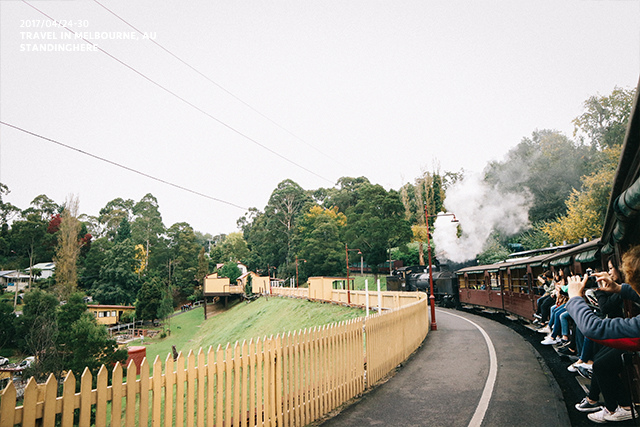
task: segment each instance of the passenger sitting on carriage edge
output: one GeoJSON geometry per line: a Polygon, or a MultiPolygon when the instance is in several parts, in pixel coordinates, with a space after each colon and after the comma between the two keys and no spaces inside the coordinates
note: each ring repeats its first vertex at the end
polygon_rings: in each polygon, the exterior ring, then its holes
{"type": "Polygon", "coordinates": [[[551,294],[555,288],[552,280],[553,276],[550,271],[546,271],[544,274],[539,276],[538,280],[541,284],[544,290],[544,294],[537,301],[537,307],[535,317],[539,319],[540,323],[545,323],[548,321],[550,309],[554,302],[554,298],[551,294]]]}
{"type": "Polygon", "coordinates": [[[554,334],[553,328],[556,320],[565,310],[565,304],[568,298],[568,294],[561,289],[567,285],[567,278],[571,276],[570,269],[566,267],[559,271],[554,283],[555,288],[553,292],[555,297],[554,302],[556,304],[551,306],[549,314],[549,323],[537,332],[546,333],[550,336],[541,343],[546,345],[557,344],[560,342],[560,338],[555,340],[560,331],[558,328],[554,334]],[[550,339],[552,334],[554,335],[554,340],[550,339]]]}
{"type": "MultiPolygon", "coordinates": [[[[582,297],[588,278],[585,274],[584,279],[577,276],[570,278],[568,288],[570,299],[567,305],[567,309],[584,336],[607,347],[600,350],[594,358],[592,384],[596,382],[605,400],[605,405],[600,411],[593,395],[585,399],[575,407],[583,412],[598,411],[589,414],[589,419],[595,422],[620,421],[632,418],[630,394],[626,382],[621,380],[619,375],[623,368],[621,354],[627,350],[636,351],[640,350],[640,315],[633,318],[599,318],[590,308],[582,297]]],[[[600,289],[608,292],[619,293],[622,298],[640,303],[640,245],[629,249],[622,257],[622,271],[629,284],[617,284],[607,272],[594,273],[600,289]]]]}
{"type": "MultiPolygon", "coordinates": [[[[566,303],[568,300],[568,294],[561,288],[557,290],[556,305],[551,308],[550,319],[548,325],[550,331],[546,338],[540,343],[544,345],[553,345],[562,343],[562,339],[560,335],[562,331],[560,318],[562,314],[566,312],[566,303]]],[[[560,284],[556,284],[557,288],[560,284]]]]}

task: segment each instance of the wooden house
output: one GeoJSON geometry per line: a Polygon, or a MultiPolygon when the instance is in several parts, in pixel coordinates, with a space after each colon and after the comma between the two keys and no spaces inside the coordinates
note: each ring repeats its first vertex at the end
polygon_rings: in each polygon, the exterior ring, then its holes
{"type": "Polygon", "coordinates": [[[127,312],[131,312],[135,311],[135,306],[109,305],[87,305],[87,310],[92,313],[95,317],[98,323],[110,326],[119,323],[121,318],[123,314],[127,312]]]}

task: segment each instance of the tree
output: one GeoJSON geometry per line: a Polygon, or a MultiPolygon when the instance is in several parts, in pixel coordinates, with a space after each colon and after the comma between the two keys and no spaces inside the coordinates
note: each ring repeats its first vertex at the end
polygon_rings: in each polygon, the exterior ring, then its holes
{"type": "Polygon", "coordinates": [[[118,343],[109,337],[107,330],[103,325],[98,325],[94,317],[85,311],[78,320],[72,324],[72,330],[71,339],[69,346],[71,351],[70,358],[65,364],[65,369],[80,373],[87,367],[95,377],[102,365],[108,366],[112,366],[117,362],[124,364],[128,357],[126,348],[118,349],[118,343]]]}
{"type": "Polygon", "coordinates": [[[317,206],[312,206],[299,220],[296,245],[298,249],[299,257],[307,260],[304,271],[300,276],[300,281],[306,281],[307,276],[338,276],[344,271],[345,265],[344,240],[343,235],[347,220],[346,216],[338,210],[337,206],[330,209],[317,206]]]}
{"type": "Polygon", "coordinates": [[[131,239],[125,239],[124,241],[114,244],[112,248],[106,251],[103,264],[100,270],[100,278],[96,288],[92,291],[95,298],[103,304],[132,304],[135,300],[139,287],[139,280],[136,270],[138,262],[135,258],[135,247],[131,239]]]}
{"type": "Polygon", "coordinates": [[[127,217],[123,217],[118,227],[114,240],[115,243],[119,243],[131,237],[131,229],[129,221],[127,217]]]}
{"type": "MultiPolygon", "coordinates": [[[[425,204],[428,212],[434,215],[444,210],[443,206],[445,197],[445,192],[442,178],[439,172],[424,172],[421,177],[417,178],[414,184],[407,183],[401,188],[400,193],[405,210],[405,218],[412,226],[412,241],[418,243],[418,261],[419,265],[425,265],[424,254],[424,244],[427,240],[425,220],[425,204]]],[[[433,230],[435,217],[429,218],[429,225],[433,230]]]]}
{"type": "Polygon", "coordinates": [[[345,238],[351,247],[361,249],[367,264],[371,266],[373,273],[377,274],[378,265],[384,263],[387,258],[388,251],[392,248],[408,243],[411,237],[411,230],[408,222],[404,218],[404,208],[399,193],[394,190],[386,191],[381,185],[371,185],[364,188],[361,193],[362,197],[356,206],[348,210],[347,215],[348,221],[345,238]]]}
{"type": "Polygon", "coordinates": [[[183,222],[174,224],[167,230],[168,244],[168,264],[170,276],[170,282],[179,293],[181,298],[186,298],[193,294],[195,286],[199,284],[195,280],[198,264],[198,254],[201,249],[196,242],[196,237],[193,228],[188,224],[183,222]]]}
{"type": "Polygon", "coordinates": [[[298,184],[291,180],[283,180],[272,193],[265,211],[266,225],[271,241],[271,250],[276,252],[277,260],[277,265],[290,264],[293,255],[292,248],[295,230],[295,222],[303,210],[305,204],[311,202],[310,198],[298,184]]]}
{"type": "Polygon", "coordinates": [[[173,299],[173,294],[170,287],[165,286],[163,289],[163,297],[160,305],[158,309],[158,318],[165,320],[171,318],[169,317],[173,312],[174,308],[173,299]]]}
{"type": "Polygon", "coordinates": [[[56,272],[55,276],[56,280],[56,292],[62,300],[66,300],[77,288],[77,262],[81,247],[78,237],[81,231],[81,222],[76,218],[78,211],[78,200],[72,197],[67,202],[62,213],[62,218],[59,232],[58,245],[54,259],[56,266],[56,272]]]}
{"type": "Polygon", "coordinates": [[[509,250],[503,245],[501,243],[497,235],[493,235],[485,244],[484,251],[477,256],[478,264],[481,265],[487,265],[492,264],[496,262],[503,261],[507,258],[509,254],[509,250]]]}
{"type": "Polygon", "coordinates": [[[123,218],[131,219],[134,205],[133,200],[127,199],[117,198],[107,203],[99,212],[99,221],[103,228],[103,234],[96,237],[102,237],[102,235],[106,235],[110,239],[114,238],[121,223],[123,218]]]}
{"type": "Polygon", "coordinates": [[[584,103],[584,113],[573,120],[575,137],[582,141],[586,138],[591,146],[598,150],[622,145],[626,131],[627,124],[631,111],[635,94],[635,89],[625,89],[616,86],[610,95],[606,96],[595,95],[588,98],[584,103]]]}
{"type": "Polygon", "coordinates": [[[13,205],[3,201],[4,197],[2,196],[9,194],[10,192],[9,188],[4,184],[0,183],[0,225],[4,225],[8,223],[19,211],[19,209],[13,205]]]}
{"type": "Polygon", "coordinates": [[[590,159],[589,150],[585,147],[577,146],[565,136],[557,131],[542,130],[533,132],[532,138],[525,138],[513,149],[509,151],[502,162],[495,161],[488,164],[485,170],[485,180],[500,192],[521,194],[523,198],[531,198],[531,205],[529,209],[529,218],[531,222],[549,221],[566,212],[565,201],[574,188],[580,188],[580,178],[587,170],[590,159]]]}
{"type": "Polygon", "coordinates": [[[85,290],[93,290],[97,289],[100,280],[100,271],[105,260],[107,252],[113,247],[113,243],[109,241],[106,237],[102,237],[92,243],[89,250],[84,258],[80,260],[79,273],[79,287],[85,290]]]}
{"type": "Polygon", "coordinates": [[[403,265],[407,266],[420,265],[419,242],[412,241],[404,247],[396,248],[392,248],[391,253],[392,259],[402,261],[403,265]]]}
{"type": "Polygon", "coordinates": [[[101,225],[97,216],[93,216],[85,214],[78,215],[78,218],[85,226],[88,232],[93,236],[97,238],[103,237],[104,234],[102,225],[101,225]]]}
{"type": "Polygon", "coordinates": [[[235,262],[226,262],[223,266],[218,272],[220,277],[226,277],[230,279],[230,284],[235,284],[237,280],[241,275],[242,273],[241,271],[235,262]]]}
{"type": "Polygon", "coordinates": [[[163,245],[162,236],[166,233],[166,228],[162,220],[157,199],[150,193],[144,196],[139,202],[135,204],[132,210],[135,217],[131,225],[131,230],[132,236],[135,242],[144,246],[147,261],[151,269],[157,268],[161,265],[160,256],[162,253],[163,245]]]}
{"type": "Polygon", "coordinates": [[[49,372],[59,373],[63,370],[62,360],[59,354],[57,346],[59,333],[56,311],[60,301],[53,295],[36,289],[24,295],[23,315],[16,318],[17,342],[20,349],[25,353],[36,356],[36,363],[29,374],[41,379],[49,372]]]}
{"type": "Polygon", "coordinates": [[[71,370],[80,374],[87,366],[95,375],[102,364],[110,366],[117,361],[124,363],[127,357],[127,350],[117,350],[117,343],[109,337],[106,328],[102,325],[98,325],[94,317],[86,311],[86,306],[81,293],[74,293],[69,296],[66,304],[60,306],[58,299],[54,295],[36,289],[26,294],[23,315],[16,319],[16,328],[19,337],[18,346],[23,352],[36,356],[36,364],[24,372],[26,377],[33,376],[38,380],[44,380],[51,372],[59,379],[63,371],[71,370]]]}
{"type": "Polygon", "coordinates": [[[163,301],[164,295],[163,291],[164,287],[160,279],[154,276],[150,276],[142,284],[137,296],[136,307],[136,318],[140,320],[147,320],[152,321],[158,318],[161,318],[161,306],[163,301]]]}
{"type": "Polygon", "coordinates": [[[195,231],[196,239],[196,243],[204,248],[205,248],[206,253],[210,251],[213,244],[217,242],[216,238],[219,236],[214,236],[209,233],[204,233],[197,231],[195,231]]]}
{"type": "Polygon", "coordinates": [[[349,177],[340,177],[335,185],[339,188],[325,189],[321,189],[315,192],[324,207],[331,208],[336,206],[340,212],[346,212],[350,207],[355,207],[362,197],[361,191],[365,188],[371,185],[371,184],[368,178],[362,176],[357,178],[349,177]]]}
{"type": "Polygon", "coordinates": [[[418,256],[417,263],[422,266],[425,265],[424,248],[424,243],[427,242],[427,225],[414,225],[410,227],[412,232],[412,237],[411,241],[418,244],[418,256]]]}
{"type": "MultiPolygon", "coordinates": [[[[33,266],[36,262],[36,260],[40,260],[44,261],[47,253],[46,249],[45,240],[48,236],[47,231],[47,222],[42,220],[40,216],[35,213],[23,213],[23,219],[15,221],[12,225],[11,234],[11,239],[16,253],[27,258],[29,267],[33,266]]],[[[33,279],[33,273],[30,268],[29,290],[33,279]]],[[[28,267],[24,264],[23,267],[28,267]]]]}
{"type": "Polygon", "coordinates": [[[249,250],[249,254],[246,260],[248,267],[256,270],[265,269],[267,265],[278,266],[278,272],[288,271],[291,275],[294,252],[294,242],[296,238],[296,221],[313,203],[311,195],[294,182],[290,180],[285,180],[278,184],[277,188],[273,191],[263,213],[255,208],[250,208],[248,212],[238,220],[238,226],[242,231],[249,250]]]}
{"type": "Polygon", "coordinates": [[[53,200],[46,196],[47,195],[42,194],[33,199],[31,203],[32,208],[39,214],[42,221],[47,221],[54,215],[62,211],[63,207],[54,202],[53,200]]]}
{"type": "Polygon", "coordinates": [[[0,300],[0,349],[11,348],[15,346],[16,333],[15,326],[15,322],[16,316],[14,312],[12,304],[7,301],[0,300]]]}
{"type": "Polygon", "coordinates": [[[532,250],[547,247],[553,242],[549,237],[543,230],[543,228],[546,223],[534,223],[529,229],[524,231],[518,236],[514,239],[514,242],[520,243],[523,247],[524,250],[532,250]]]}
{"type": "Polygon", "coordinates": [[[606,147],[601,153],[600,169],[582,177],[582,185],[580,190],[574,189],[566,201],[567,212],[566,214],[544,224],[541,228],[555,244],[566,242],[577,242],[583,238],[591,238],[600,235],[604,222],[616,168],[621,151],[621,146],[606,147]]]}
{"type": "Polygon", "coordinates": [[[235,232],[229,234],[220,246],[223,255],[223,259],[227,261],[246,262],[250,255],[250,252],[247,244],[241,232],[235,232]]]}
{"type": "Polygon", "coordinates": [[[246,283],[244,291],[245,295],[251,297],[253,294],[252,289],[253,279],[251,275],[249,274],[247,277],[246,283]]]}
{"type": "Polygon", "coordinates": [[[199,285],[203,285],[205,277],[209,274],[209,263],[206,256],[205,251],[203,246],[200,251],[198,255],[198,266],[195,279],[199,285]]]}
{"type": "Polygon", "coordinates": [[[69,298],[66,304],[58,308],[57,315],[58,334],[56,345],[58,356],[61,360],[61,365],[64,370],[71,370],[79,374],[87,367],[95,375],[102,364],[110,366],[117,361],[124,362],[127,357],[126,349],[117,350],[117,343],[109,337],[106,328],[102,325],[98,325],[94,317],[86,311],[87,307],[83,299],[83,295],[79,293],[74,293],[69,298]]]}
{"type": "MultiPolygon", "coordinates": [[[[277,247],[273,245],[273,240],[269,237],[270,233],[267,227],[267,218],[264,213],[255,208],[250,208],[246,214],[237,221],[238,226],[242,231],[249,250],[249,257],[247,260],[247,266],[253,270],[258,270],[264,268],[268,265],[278,265],[279,252],[277,247]]],[[[212,263],[217,264],[225,261],[221,245],[217,244],[210,250],[210,258],[212,263]]]]}

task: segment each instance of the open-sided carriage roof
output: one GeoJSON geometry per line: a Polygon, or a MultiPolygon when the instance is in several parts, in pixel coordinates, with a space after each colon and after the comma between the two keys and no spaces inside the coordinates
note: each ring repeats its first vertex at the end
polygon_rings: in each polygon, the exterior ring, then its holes
{"type": "Polygon", "coordinates": [[[639,101],[640,82],[639,82],[625,137],[620,160],[615,176],[601,239],[603,246],[603,254],[612,254],[616,248],[623,250],[631,244],[636,244],[640,242],[640,225],[639,221],[640,207],[640,111],[639,101]]]}
{"type": "Polygon", "coordinates": [[[599,259],[599,254],[601,247],[600,238],[575,246],[570,249],[550,255],[541,263],[543,267],[570,265],[574,256],[574,261],[585,263],[591,262],[599,259]]]}
{"type": "Polygon", "coordinates": [[[516,260],[507,262],[508,261],[503,261],[488,265],[481,265],[468,267],[461,269],[456,272],[458,275],[469,274],[475,274],[484,273],[485,271],[492,272],[498,272],[499,270],[508,268],[513,266],[526,265],[526,260],[531,258],[524,258],[516,260]]]}
{"type": "Polygon", "coordinates": [[[597,259],[601,247],[600,243],[600,239],[596,239],[579,245],[574,246],[569,249],[549,254],[544,254],[507,259],[507,260],[489,265],[485,265],[468,267],[458,270],[457,275],[468,273],[469,274],[485,272],[485,271],[494,272],[501,270],[528,268],[526,266],[547,268],[551,266],[558,266],[569,265],[572,261],[573,256],[575,261],[584,263],[593,261],[597,259]]]}

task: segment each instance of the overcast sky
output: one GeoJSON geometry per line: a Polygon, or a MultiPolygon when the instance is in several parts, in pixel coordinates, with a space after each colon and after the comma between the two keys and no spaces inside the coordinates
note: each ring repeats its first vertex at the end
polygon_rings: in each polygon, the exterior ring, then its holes
{"type": "Polygon", "coordinates": [[[498,159],[536,129],[557,129],[572,137],[572,120],[582,112],[582,103],[593,94],[608,95],[617,86],[635,88],[640,74],[640,2],[620,0],[366,1],[250,1],[100,0],[103,5],[187,63],[188,67],[147,39],[130,39],[133,29],[92,0],[28,2],[52,18],[67,22],[70,29],[107,51],[39,51],[44,49],[94,48],[83,40],[63,39],[66,29],[51,26],[48,18],[22,1],[1,0],[0,5],[0,115],[1,121],[207,196],[198,196],[0,124],[0,179],[12,192],[4,199],[23,209],[41,193],[62,204],[70,194],[79,197],[81,213],[93,215],[117,196],[138,201],[148,192],[157,197],[166,227],[184,220],[203,233],[228,233],[236,230],[236,221],[248,206],[263,209],[277,183],[290,178],[306,189],[330,187],[342,176],[365,176],[389,190],[414,180],[425,169],[481,171],[489,161],[498,159]],[[240,208],[209,199],[221,199],[240,208]]]}

